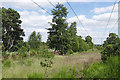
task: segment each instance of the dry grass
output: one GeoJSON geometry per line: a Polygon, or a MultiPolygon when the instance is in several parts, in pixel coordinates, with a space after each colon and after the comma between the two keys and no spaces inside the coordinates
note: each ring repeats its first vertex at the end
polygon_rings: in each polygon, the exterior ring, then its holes
{"type": "MultiPolygon", "coordinates": [[[[83,67],[84,65],[89,64],[90,64],[97,61],[101,59],[101,57],[100,53],[94,54],[96,53],[80,53],[80,54],[69,56],[64,56],[56,55],[54,59],[53,58],[54,65],[53,63],[52,69],[51,67],[48,71],[48,75],[50,75],[47,77],[52,77],[52,75],[56,74],[61,70],[63,69],[61,68],[68,67],[69,69],[74,67],[78,70],[76,71],[80,71],[83,67]]],[[[27,66],[23,64],[23,65],[18,64],[19,60],[18,62],[16,61],[15,63],[15,60],[10,68],[5,68],[4,66],[3,70],[3,74],[2,77],[7,78],[14,78],[12,77],[17,78],[27,78],[27,75],[31,73],[36,72],[41,73],[39,72],[44,73],[44,67],[43,69],[40,65],[40,60],[42,59],[38,59],[35,57],[31,57],[33,58],[29,58],[33,61],[31,66],[27,66]]],[[[23,61],[25,61],[24,59],[23,61]]]]}

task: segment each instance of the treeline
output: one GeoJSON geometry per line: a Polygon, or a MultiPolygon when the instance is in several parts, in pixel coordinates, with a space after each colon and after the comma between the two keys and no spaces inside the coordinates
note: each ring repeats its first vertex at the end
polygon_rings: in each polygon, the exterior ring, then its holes
{"type": "Polygon", "coordinates": [[[76,35],[77,31],[76,22],[71,23],[71,24],[69,27],[66,20],[67,14],[68,14],[67,9],[64,5],[58,3],[55,8],[56,9],[51,10],[53,16],[52,23],[49,24],[53,27],[52,28],[48,28],[48,35],[49,33],[48,39],[46,43],[42,42],[41,41],[41,37],[42,37],[40,33],[32,32],[30,36],[29,37],[28,42],[24,42],[23,40],[23,36],[25,36],[24,31],[21,27],[22,20],[21,22],[20,17],[20,16],[18,12],[13,9],[9,8],[7,9],[3,7],[2,10],[2,32],[3,50],[1,51],[6,52],[13,52],[18,51],[22,48],[27,48],[23,50],[31,51],[30,50],[30,49],[34,50],[39,49],[41,45],[48,45],[49,47],[49,48],[53,49],[58,52],[60,52],[60,54],[64,54],[68,53],[72,54],[74,52],[86,51],[91,48],[92,48],[93,44],[92,42],[92,38],[89,36],[86,37],[84,41],[81,36],[78,36],[76,35]]]}

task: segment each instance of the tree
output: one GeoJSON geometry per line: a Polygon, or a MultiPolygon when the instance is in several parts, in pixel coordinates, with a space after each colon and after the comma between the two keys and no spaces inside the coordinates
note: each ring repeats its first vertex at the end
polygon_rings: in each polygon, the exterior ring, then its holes
{"type": "Polygon", "coordinates": [[[55,8],[55,9],[52,10],[53,20],[52,18],[52,23],[50,23],[52,27],[52,28],[47,29],[49,30],[48,34],[49,32],[48,41],[47,39],[50,48],[55,48],[55,52],[57,50],[61,52],[62,54],[66,53],[66,48],[65,50],[66,46],[66,40],[68,40],[64,37],[66,36],[68,23],[66,22],[67,12],[68,14],[67,9],[68,8],[64,7],[64,5],[58,3],[55,8]]]}
{"type": "Polygon", "coordinates": [[[119,36],[114,33],[110,33],[109,36],[109,38],[108,36],[105,42],[104,40],[104,49],[101,53],[101,58],[103,61],[104,63],[107,59],[108,58],[112,56],[115,56],[120,54],[120,38],[118,37],[119,36]]]}
{"type": "Polygon", "coordinates": [[[19,25],[23,22],[20,20],[20,16],[18,12],[13,9],[9,8],[7,9],[3,7],[2,10],[2,38],[3,44],[5,48],[4,50],[7,51],[17,51],[21,46],[18,45],[19,40],[20,41],[23,41],[23,36],[25,36],[24,31],[23,33],[23,29],[21,29],[21,25],[19,25]]]}
{"type": "Polygon", "coordinates": [[[106,42],[105,40],[103,45],[104,47],[108,45],[109,44],[114,44],[118,42],[119,42],[119,38],[118,35],[115,34],[115,33],[110,33],[108,38],[107,36],[106,42]]]}
{"type": "Polygon", "coordinates": [[[92,49],[93,48],[92,37],[88,35],[89,36],[85,37],[85,42],[87,42],[87,44],[88,44],[90,49],[92,49]]]}
{"type": "Polygon", "coordinates": [[[83,51],[87,51],[89,49],[89,45],[86,43],[84,39],[83,40],[81,36],[76,36],[78,37],[79,47],[79,51],[78,49],[79,52],[83,51]]]}
{"type": "Polygon", "coordinates": [[[40,35],[39,31],[37,35],[35,31],[33,31],[29,37],[28,41],[28,45],[29,44],[31,49],[38,49],[40,47],[41,39],[41,33],[40,35]]]}
{"type": "Polygon", "coordinates": [[[77,31],[76,28],[77,30],[76,26],[76,22],[72,22],[74,23],[71,23],[70,27],[66,30],[68,30],[68,34],[67,39],[69,36],[69,39],[70,49],[75,52],[77,52],[79,49],[79,44],[77,34],[76,36],[77,31]]]}

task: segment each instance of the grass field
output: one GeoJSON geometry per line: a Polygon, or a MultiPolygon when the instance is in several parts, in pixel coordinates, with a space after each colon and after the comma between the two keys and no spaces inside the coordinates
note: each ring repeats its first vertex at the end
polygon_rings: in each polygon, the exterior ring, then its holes
{"type": "MultiPolygon", "coordinates": [[[[62,71],[63,74],[65,70],[66,71],[70,73],[72,72],[70,71],[75,71],[75,77],[82,77],[77,75],[82,75],[81,70],[88,66],[88,65],[97,61],[100,61],[101,57],[101,54],[99,53],[92,52],[90,53],[81,53],[73,55],[68,55],[64,56],[56,55],[55,56],[53,60],[53,64],[54,63],[51,69],[50,67],[48,70],[48,78],[50,78],[59,77],[59,78],[63,76],[56,76],[62,73],[59,73],[62,71]]],[[[45,75],[44,74],[44,70],[45,70],[42,66],[41,68],[40,61],[41,60],[43,59],[39,57],[40,58],[36,57],[30,57],[32,58],[27,58],[22,60],[12,61],[11,61],[12,63],[10,67],[3,67],[2,72],[2,77],[5,78],[27,78],[28,75],[33,73],[37,73],[45,75]]]]}

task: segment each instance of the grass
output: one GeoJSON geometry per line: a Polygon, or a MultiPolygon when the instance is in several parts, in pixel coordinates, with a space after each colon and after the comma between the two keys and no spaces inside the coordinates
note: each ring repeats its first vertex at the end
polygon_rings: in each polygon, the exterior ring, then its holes
{"type": "Polygon", "coordinates": [[[84,51],[81,53],[101,53],[102,50],[92,49],[87,50],[89,51],[84,51]]]}
{"type": "Polygon", "coordinates": [[[2,76],[2,62],[0,60],[0,80],[1,80],[2,76]]]}
{"type": "MultiPolygon", "coordinates": [[[[95,62],[100,60],[101,59],[100,55],[101,56],[99,52],[99,54],[89,53],[91,54],[84,53],[86,54],[82,53],[79,53],[81,54],[71,55],[73,56],[68,55],[64,56],[56,55],[53,60],[53,64],[51,69],[50,67],[48,70],[48,78],[59,77],[64,78],[65,76],[68,77],[76,77],[80,75],[82,75],[81,70],[83,69],[84,65],[87,65],[95,62]],[[68,73],[69,71],[69,74],[65,74],[65,75],[62,73],[68,73]],[[75,74],[74,75],[74,76],[71,75],[75,74]]],[[[45,70],[42,66],[41,68],[40,62],[42,59],[41,57],[37,58],[39,57],[28,57],[28,58],[21,60],[14,60],[16,61],[11,60],[11,66],[9,67],[3,67],[2,74],[3,74],[2,77],[5,78],[27,78],[33,76],[35,76],[35,74],[40,75],[43,77],[42,75],[44,75],[44,70],[45,70]]]]}
{"type": "Polygon", "coordinates": [[[84,77],[87,78],[118,78],[118,70],[120,66],[118,59],[118,56],[114,56],[116,57],[112,57],[108,59],[106,63],[103,63],[102,61],[95,63],[91,64],[91,66],[87,69],[86,69],[82,72],[84,72],[84,77]]]}

